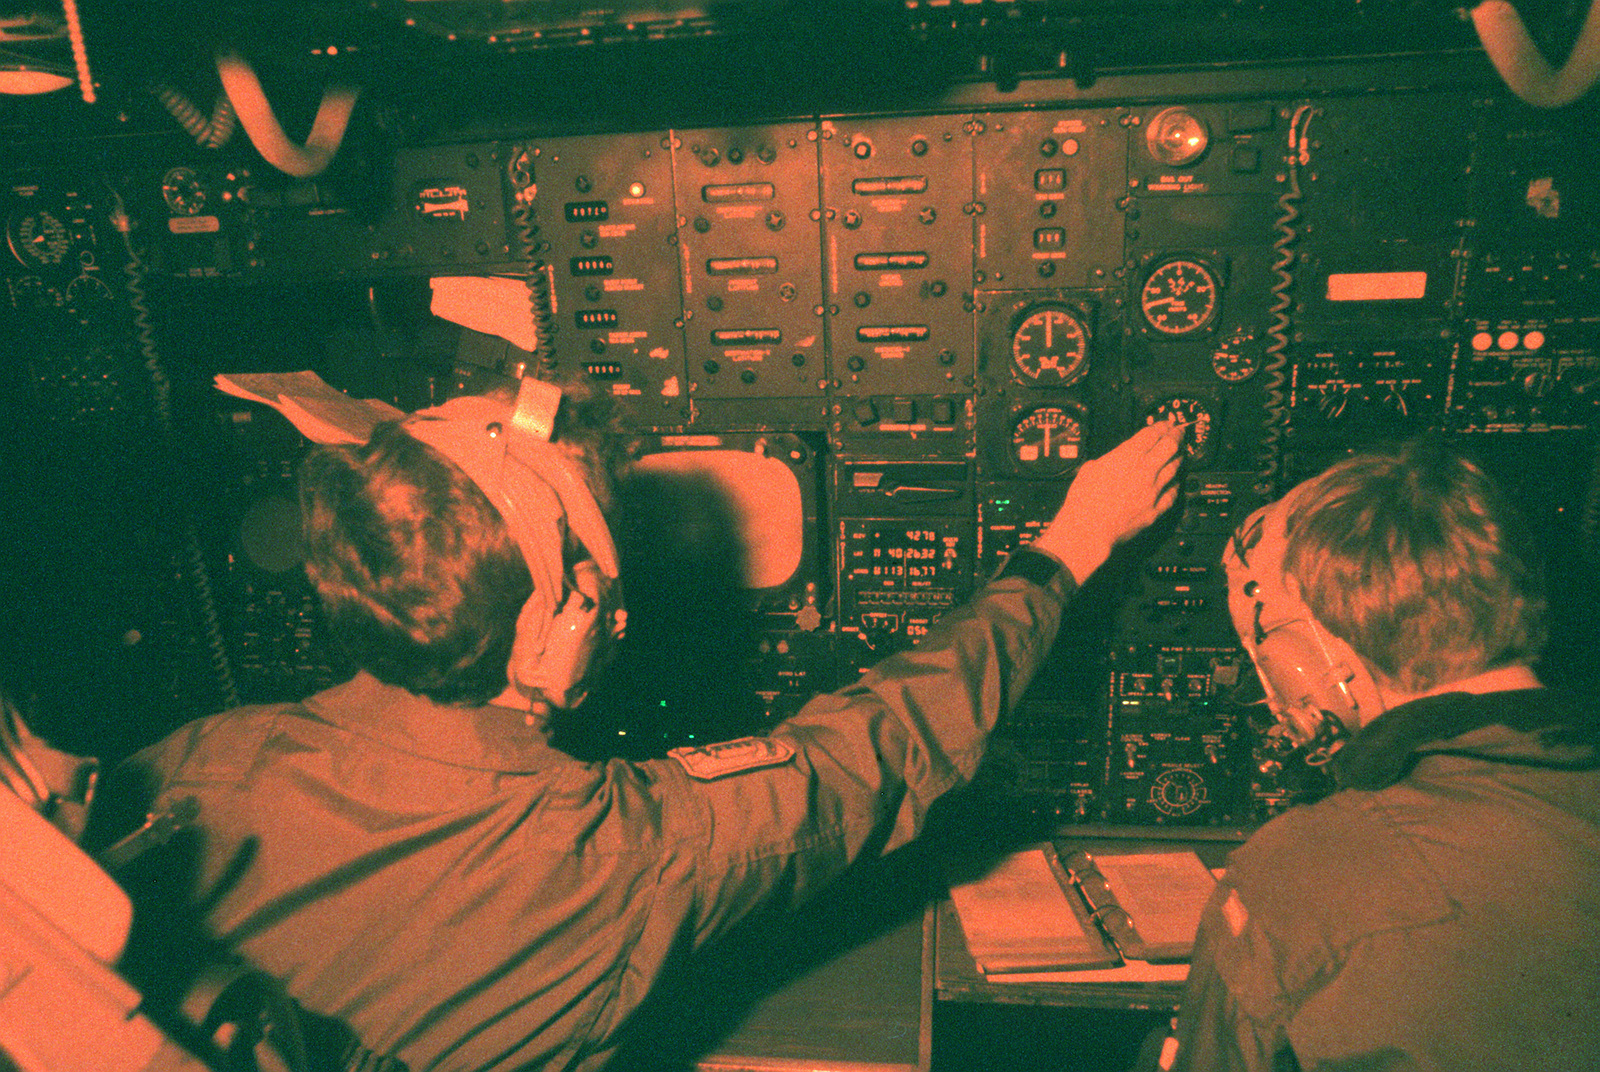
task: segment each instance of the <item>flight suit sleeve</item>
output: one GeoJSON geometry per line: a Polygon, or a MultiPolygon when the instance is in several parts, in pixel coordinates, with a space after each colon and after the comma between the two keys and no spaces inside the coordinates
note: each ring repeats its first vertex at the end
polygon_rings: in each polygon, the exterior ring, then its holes
{"type": "Polygon", "coordinates": [[[720,932],[758,904],[797,904],[861,856],[889,852],[920,832],[931,804],[945,792],[970,780],[982,757],[987,736],[999,718],[1014,707],[1048,653],[1059,628],[1063,606],[1076,585],[1064,568],[1051,575],[1002,575],[985,586],[969,604],[946,613],[917,647],[879,662],[852,685],[813,699],[798,713],[750,745],[749,769],[722,771],[706,750],[679,750],[664,765],[681,794],[666,786],[666,797],[688,802],[684,818],[692,827],[697,940],[720,932]]]}

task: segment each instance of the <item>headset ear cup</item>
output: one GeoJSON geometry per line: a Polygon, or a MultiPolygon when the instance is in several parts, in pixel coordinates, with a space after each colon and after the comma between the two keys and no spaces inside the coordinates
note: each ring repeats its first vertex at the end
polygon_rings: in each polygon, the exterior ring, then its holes
{"type": "Polygon", "coordinates": [[[541,650],[514,651],[510,677],[519,689],[554,707],[566,709],[580,705],[587,693],[586,683],[592,668],[602,661],[614,637],[612,619],[608,612],[610,582],[592,561],[585,560],[573,568],[572,576],[573,586],[549,623],[541,650]]]}
{"type": "Polygon", "coordinates": [[[1351,733],[1383,711],[1382,698],[1364,663],[1349,646],[1308,619],[1276,626],[1256,646],[1256,665],[1280,703],[1289,709],[1328,713],[1339,719],[1351,733]]]}
{"type": "Polygon", "coordinates": [[[535,679],[547,644],[553,617],[541,597],[541,592],[537,590],[521,608],[516,626],[512,653],[507,666],[507,681],[523,694],[528,693],[531,682],[535,679]]]}
{"type": "Polygon", "coordinates": [[[1368,664],[1345,642],[1332,634],[1313,618],[1308,624],[1314,638],[1324,653],[1329,668],[1327,678],[1330,688],[1341,696],[1350,712],[1335,712],[1352,733],[1385,711],[1387,704],[1373,677],[1368,664]]]}

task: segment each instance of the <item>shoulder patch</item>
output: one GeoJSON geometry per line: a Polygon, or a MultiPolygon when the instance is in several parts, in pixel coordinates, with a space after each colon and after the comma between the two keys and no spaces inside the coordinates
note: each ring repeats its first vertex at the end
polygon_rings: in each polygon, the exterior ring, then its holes
{"type": "Polygon", "coordinates": [[[1220,910],[1231,934],[1235,938],[1242,936],[1249,919],[1249,914],[1238,894],[1237,889],[1230,889],[1229,893],[1220,910]]]}
{"type": "Polygon", "coordinates": [[[681,765],[687,774],[696,779],[706,781],[750,770],[776,766],[788,762],[796,752],[789,743],[768,738],[744,737],[699,747],[682,747],[671,749],[667,754],[681,765]]]}

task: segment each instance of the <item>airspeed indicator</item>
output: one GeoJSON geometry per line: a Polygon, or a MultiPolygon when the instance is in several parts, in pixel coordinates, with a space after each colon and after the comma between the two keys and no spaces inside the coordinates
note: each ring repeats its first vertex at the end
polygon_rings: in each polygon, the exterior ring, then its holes
{"type": "Polygon", "coordinates": [[[1139,304],[1147,324],[1156,332],[1172,338],[1186,336],[1209,328],[1216,318],[1220,298],[1217,278],[1210,268],[1196,260],[1178,258],[1164,261],[1149,273],[1140,291],[1139,304]]]}

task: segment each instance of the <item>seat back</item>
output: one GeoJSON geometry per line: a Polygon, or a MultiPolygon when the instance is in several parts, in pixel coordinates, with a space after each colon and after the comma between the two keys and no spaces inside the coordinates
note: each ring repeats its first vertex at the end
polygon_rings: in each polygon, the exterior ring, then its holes
{"type": "Polygon", "coordinates": [[[141,996],[114,970],[131,926],[132,908],[127,895],[94,861],[53,825],[11,793],[0,791],[0,1055],[23,1072],[156,1072],[186,1072],[205,1068],[139,1012],[141,996]]]}

